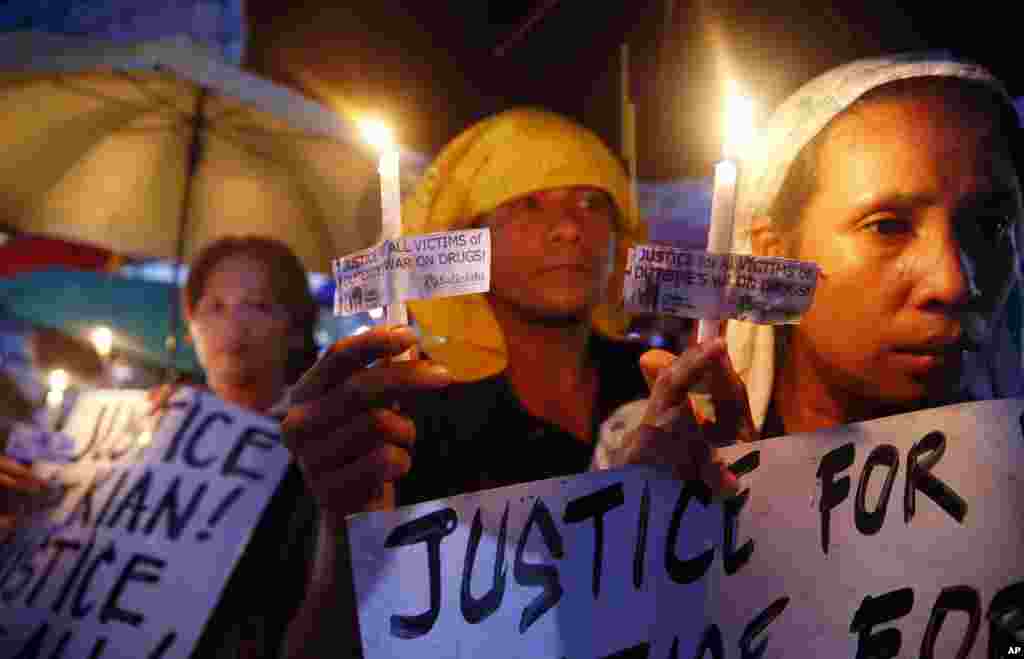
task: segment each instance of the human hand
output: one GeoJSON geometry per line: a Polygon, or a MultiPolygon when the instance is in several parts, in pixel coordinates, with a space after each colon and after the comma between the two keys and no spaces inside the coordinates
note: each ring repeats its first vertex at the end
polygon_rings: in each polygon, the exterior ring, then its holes
{"type": "Polygon", "coordinates": [[[718,458],[715,447],[740,442],[756,441],[758,434],[751,414],[745,386],[732,367],[724,340],[716,339],[687,349],[679,356],[660,350],[647,351],[641,358],[640,365],[651,391],[641,423],[624,437],[621,445],[605,452],[604,466],[609,468],[632,464],[669,465],[680,479],[704,481],[716,495],[732,495],[738,492],[738,480],[718,458]],[[715,413],[713,418],[697,418],[688,393],[702,378],[706,378],[715,413]]]}
{"type": "Polygon", "coordinates": [[[205,388],[200,385],[192,383],[183,378],[171,382],[167,382],[149,390],[146,395],[148,401],[150,405],[147,416],[152,416],[160,414],[165,411],[171,398],[182,388],[188,386],[195,388],[205,388]]]}
{"type": "Polygon", "coordinates": [[[301,378],[291,393],[291,405],[281,425],[285,442],[305,475],[307,483],[328,524],[340,529],[346,515],[386,506],[395,481],[411,469],[415,429],[413,421],[401,413],[401,403],[414,400],[417,394],[445,386],[452,381],[446,369],[428,360],[396,361],[391,360],[416,345],[416,335],[409,327],[381,327],[338,341],[326,356],[301,378]]]}
{"type": "Polygon", "coordinates": [[[33,495],[40,494],[46,488],[46,483],[32,473],[31,469],[8,457],[0,455],[0,539],[4,538],[15,529],[20,520],[24,507],[19,500],[26,495],[33,495]]]}

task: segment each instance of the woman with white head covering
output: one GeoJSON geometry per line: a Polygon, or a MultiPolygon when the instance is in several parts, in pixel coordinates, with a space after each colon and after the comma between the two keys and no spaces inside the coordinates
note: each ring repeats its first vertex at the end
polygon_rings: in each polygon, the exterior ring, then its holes
{"type": "Polygon", "coordinates": [[[715,344],[693,347],[674,363],[666,353],[645,355],[649,368],[665,369],[654,386],[653,401],[662,390],[662,401],[644,411],[639,432],[604,436],[595,460],[599,467],[638,462],[691,462],[691,477],[711,458],[684,393],[708,370],[722,382],[741,380],[744,386],[731,402],[720,392],[715,403],[718,438],[770,436],[815,430],[958,401],[1018,395],[1022,392],[1021,356],[1007,323],[1006,300],[1020,291],[1021,189],[1018,175],[1020,127],[1013,105],[1000,82],[979,66],[926,52],[858,61],[825,73],[802,87],[778,108],[759,135],[759,142],[742,164],[732,252],[816,261],[822,271],[812,305],[798,326],[771,326],[729,321],[726,330],[728,357],[707,359],[715,344]],[[691,453],[680,456],[679,443],[690,444],[691,453]],[[658,426],[658,414],[673,416],[658,426]],[[678,442],[680,431],[694,441],[678,442]]]}

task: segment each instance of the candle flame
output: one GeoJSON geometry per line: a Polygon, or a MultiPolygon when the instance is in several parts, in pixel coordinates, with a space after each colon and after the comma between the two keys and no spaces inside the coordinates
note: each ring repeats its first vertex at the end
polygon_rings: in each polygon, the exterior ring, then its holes
{"type": "Polygon", "coordinates": [[[94,329],[91,334],[90,338],[97,352],[100,356],[105,358],[110,355],[113,347],[113,333],[107,326],[101,326],[94,329]]]}
{"type": "Polygon", "coordinates": [[[364,139],[380,153],[385,153],[396,149],[393,133],[389,126],[382,121],[375,119],[365,119],[359,122],[360,129],[364,139]]]}
{"type": "Polygon", "coordinates": [[[67,371],[58,368],[50,372],[48,378],[48,383],[51,390],[63,392],[67,389],[70,383],[70,377],[67,371]]]}
{"type": "Polygon", "coordinates": [[[739,93],[738,87],[734,81],[730,81],[726,101],[726,115],[725,138],[723,148],[723,158],[730,159],[736,157],[752,140],[754,128],[754,106],[751,99],[739,93]]]}

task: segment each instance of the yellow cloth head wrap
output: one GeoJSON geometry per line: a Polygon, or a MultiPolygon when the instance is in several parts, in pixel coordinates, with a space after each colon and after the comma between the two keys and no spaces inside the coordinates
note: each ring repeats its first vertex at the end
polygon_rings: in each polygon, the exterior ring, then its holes
{"type": "MultiPolygon", "coordinates": [[[[628,321],[617,300],[621,295],[626,250],[646,236],[626,173],[618,160],[595,134],[562,116],[538,109],[524,108],[506,111],[475,124],[451,141],[428,169],[414,193],[403,204],[402,219],[403,236],[469,228],[478,217],[515,198],[540,190],[572,186],[592,186],[608,192],[619,208],[616,266],[607,290],[615,291],[614,299],[596,307],[592,315],[593,326],[607,336],[622,336],[628,321]]],[[[444,364],[459,381],[474,381],[503,371],[508,360],[504,338],[485,295],[480,294],[421,301],[409,301],[409,309],[425,335],[443,340],[426,342],[430,357],[444,364]]]]}

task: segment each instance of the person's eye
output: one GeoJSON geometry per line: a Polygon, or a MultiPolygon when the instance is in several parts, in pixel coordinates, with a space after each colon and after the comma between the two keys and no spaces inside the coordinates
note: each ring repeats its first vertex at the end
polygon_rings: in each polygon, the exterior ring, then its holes
{"type": "Polygon", "coordinates": [[[892,238],[902,236],[911,232],[913,227],[910,221],[894,217],[883,217],[874,220],[866,224],[865,228],[881,237],[892,238]]]}
{"type": "Polygon", "coordinates": [[[199,305],[198,310],[200,313],[205,315],[219,313],[223,312],[224,306],[220,300],[214,300],[206,299],[199,305]]]}
{"type": "Polygon", "coordinates": [[[245,305],[250,312],[254,312],[263,315],[270,315],[274,309],[271,303],[263,301],[251,301],[245,305]]]}
{"type": "Polygon", "coordinates": [[[529,194],[519,199],[517,204],[520,209],[528,211],[537,211],[541,209],[542,205],[540,200],[537,195],[529,194]]]}
{"type": "Polygon", "coordinates": [[[610,212],[614,208],[614,204],[609,195],[598,191],[593,191],[583,195],[580,200],[580,206],[585,209],[597,213],[605,213],[610,212]]]}

